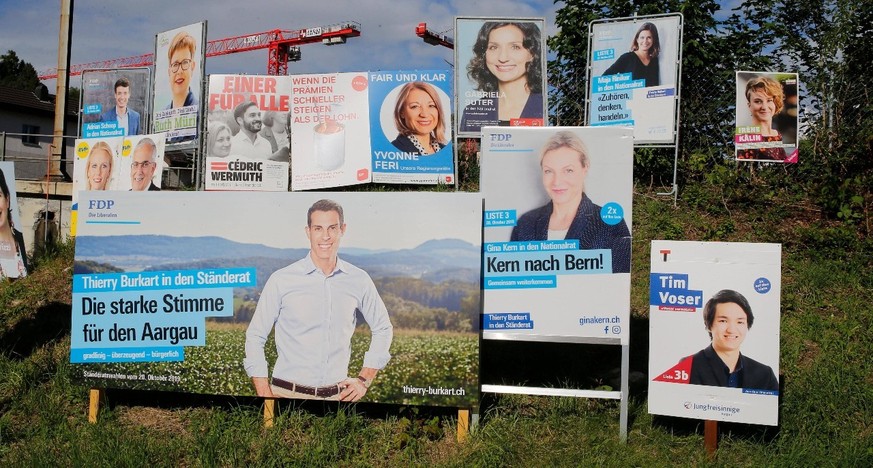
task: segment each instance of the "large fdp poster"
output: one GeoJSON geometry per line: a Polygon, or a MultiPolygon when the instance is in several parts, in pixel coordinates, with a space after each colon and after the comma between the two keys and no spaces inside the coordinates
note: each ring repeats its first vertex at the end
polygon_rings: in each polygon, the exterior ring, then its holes
{"type": "Polygon", "coordinates": [[[679,86],[679,74],[682,33],[680,15],[640,17],[592,22],[590,26],[590,82],[587,116],[587,124],[597,126],[634,126],[634,140],[636,144],[674,144],[676,140],[676,109],[679,86]]]}
{"type": "Polygon", "coordinates": [[[630,128],[581,127],[512,128],[489,127],[483,130],[481,189],[485,197],[483,262],[484,292],[483,337],[522,339],[550,337],[592,342],[604,339],[627,344],[629,333],[633,139],[630,128]]]}
{"type": "Polygon", "coordinates": [[[543,18],[470,18],[458,17],[455,21],[455,80],[457,119],[457,136],[479,138],[482,126],[544,126],[546,122],[546,41],[543,18]]]}
{"type": "Polygon", "coordinates": [[[781,246],[777,244],[653,241],[651,247],[650,295],[649,413],[700,419],[771,425],[778,424],[781,266],[781,246]]]}
{"type": "Polygon", "coordinates": [[[145,134],[149,123],[147,107],[151,100],[150,70],[146,68],[126,68],[128,69],[88,70],[82,73],[82,119],[81,138],[121,136],[132,136],[145,134]]]}
{"type": "Polygon", "coordinates": [[[799,159],[798,146],[798,75],[794,73],[749,72],[740,70],[736,75],[736,116],[735,147],[736,159],[740,161],[761,161],[791,163],[797,163],[799,159]]]}
{"type": "Polygon", "coordinates": [[[80,193],[82,210],[75,256],[71,340],[71,360],[77,380],[92,386],[232,395],[253,395],[447,406],[470,406],[477,403],[481,198],[478,194],[400,193],[298,193],[252,192],[243,197],[231,192],[161,192],[147,196],[134,192],[90,192],[80,193]]]}

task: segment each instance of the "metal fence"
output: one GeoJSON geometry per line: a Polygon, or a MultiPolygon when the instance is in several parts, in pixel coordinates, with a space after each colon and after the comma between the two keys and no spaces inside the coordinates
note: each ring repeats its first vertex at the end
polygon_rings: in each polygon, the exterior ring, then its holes
{"type": "MultiPolygon", "coordinates": [[[[47,179],[72,181],[74,172],[75,148],[76,136],[62,136],[64,150],[60,155],[53,155],[54,135],[0,132],[0,161],[11,161],[15,163],[15,179],[26,181],[42,181],[47,179]]],[[[166,189],[189,189],[195,185],[195,177],[194,158],[189,154],[168,151],[164,154],[167,162],[162,178],[162,186],[166,189]]]]}

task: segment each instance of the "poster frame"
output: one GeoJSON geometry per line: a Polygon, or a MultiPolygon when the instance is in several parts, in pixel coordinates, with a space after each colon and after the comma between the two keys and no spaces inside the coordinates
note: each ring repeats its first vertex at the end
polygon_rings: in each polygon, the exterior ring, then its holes
{"type": "MultiPolygon", "coordinates": [[[[592,100],[592,86],[594,43],[594,31],[595,25],[616,24],[625,23],[634,24],[653,19],[662,19],[674,17],[678,19],[677,43],[678,47],[676,52],[674,100],[672,120],[673,127],[670,132],[672,137],[670,140],[648,140],[635,138],[634,147],[678,147],[678,135],[680,124],[681,93],[682,77],[683,38],[684,30],[684,16],[680,13],[667,13],[663,14],[602,19],[591,21],[589,25],[587,66],[586,75],[586,96],[584,110],[584,120],[587,125],[591,125],[590,109],[593,105],[592,100]]],[[[674,173],[676,164],[674,161],[674,173]]]]}
{"type": "Polygon", "coordinates": [[[461,125],[462,117],[466,104],[463,105],[462,96],[465,91],[475,91],[466,75],[466,64],[461,67],[457,66],[470,54],[466,52],[472,49],[472,45],[464,41],[465,37],[459,36],[459,24],[465,22],[479,22],[478,28],[485,22],[523,22],[536,23],[540,31],[540,45],[542,88],[542,111],[543,120],[542,124],[536,126],[548,126],[548,102],[547,55],[545,21],[545,17],[516,17],[494,16],[455,16],[454,21],[454,72],[454,96],[455,118],[454,126],[456,143],[459,138],[480,138],[482,125],[479,131],[461,131],[461,125]]]}

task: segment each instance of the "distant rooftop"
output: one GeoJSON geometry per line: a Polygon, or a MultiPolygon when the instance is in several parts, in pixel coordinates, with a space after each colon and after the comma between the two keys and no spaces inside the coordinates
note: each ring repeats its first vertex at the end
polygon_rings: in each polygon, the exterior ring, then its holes
{"type": "MultiPolygon", "coordinates": [[[[43,112],[54,113],[55,95],[49,94],[47,88],[43,85],[37,88],[36,92],[32,91],[22,90],[16,88],[0,85],[0,106],[5,107],[14,107],[20,110],[34,110],[43,112]]],[[[68,116],[74,116],[78,114],[78,102],[68,102],[66,104],[66,112],[68,116]]]]}

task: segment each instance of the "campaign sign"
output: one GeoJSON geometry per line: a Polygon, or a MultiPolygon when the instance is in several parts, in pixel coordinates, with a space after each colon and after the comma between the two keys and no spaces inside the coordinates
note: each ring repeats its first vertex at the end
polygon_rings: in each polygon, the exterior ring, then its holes
{"type": "Polygon", "coordinates": [[[736,76],[736,111],[735,152],[737,161],[761,161],[791,163],[797,163],[799,159],[798,144],[798,92],[799,86],[798,73],[737,71],[736,76]]]}
{"type": "Polygon", "coordinates": [[[629,333],[633,136],[630,128],[585,127],[510,128],[487,127],[482,131],[482,191],[485,196],[483,262],[483,287],[484,291],[483,334],[485,338],[561,337],[590,342],[606,341],[627,344],[629,333]]]}
{"type": "Polygon", "coordinates": [[[777,244],[657,241],[651,244],[650,303],[649,413],[699,419],[770,425],[778,425],[781,246],[777,244]]]}
{"type": "Polygon", "coordinates": [[[479,194],[253,192],[243,197],[231,192],[106,192],[88,191],[80,193],[80,216],[74,268],[70,359],[76,380],[90,386],[230,395],[254,395],[299,398],[319,397],[323,399],[468,407],[478,402],[478,341],[482,200],[479,194]],[[303,394],[283,394],[291,384],[301,387],[303,394]]]}
{"type": "Polygon", "coordinates": [[[457,136],[479,138],[481,128],[487,126],[546,126],[547,79],[546,68],[546,37],[543,18],[481,17],[455,17],[455,100],[457,136]]]}
{"type": "Polygon", "coordinates": [[[292,190],[301,190],[336,187],[367,183],[372,180],[371,167],[370,128],[368,90],[369,84],[367,72],[297,75],[292,77],[292,119],[291,123],[292,141],[292,190]]]}
{"type": "Polygon", "coordinates": [[[196,140],[200,117],[202,77],[205,63],[205,50],[206,22],[200,22],[156,34],[155,57],[155,70],[152,132],[165,132],[168,144],[190,146],[196,140]]]}
{"type": "Polygon", "coordinates": [[[682,34],[680,15],[662,15],[618,20],[604,20],[592,22],[590,26],[590,82],[587,118],[588,125],[599,126],[634,126],[634,139],[636,144],[653,144],[676,143],[676,118],[675,113],[679,87],[679,68],[682,34]]]}
{"type": "Polygon", "coordinates": [[[206,190],[277,191],[287,191],[290,160],[290,124],[291,76],[210,75],[207,107],[205,185],[206,190]]]}
{"type": "Polygon", "coordinates": [[[120,136],[129,136],[145,134],[148,121],[147,106],[150,101],[150,70],[146,68],[127,68],[123,69],[87,70],[82,73],[82,91],[81,138],[88,138],[120,136]]]}
{"type": "Polygon", "coordinates": [[[157,191],[161,190],[162,174],[164,166],[165,134],[134,135],[136,136],[77,139],[75,145],[75,151],[71,215],[71,235],[76,236],[78,214],[78,198],[80,193],[84,191],[157,191]]]}
{"type": "Polygon", "coordinates": [[[18,208],[15,178],[14,163],[9,161],[0,161],[0,202],[0,282],[6,278],[19,278],[27,275],[29,266],[23,233],[20,228],[22,225],[18,208]]]}
{"type": "Polygon", "coordinates": [[[421,70],[370,72],[370,100],[373,182],[388,183],[438,184],[453,184],[455,179],[451,128],[451,72],[446,70],[422,71],[421,70]]]}

